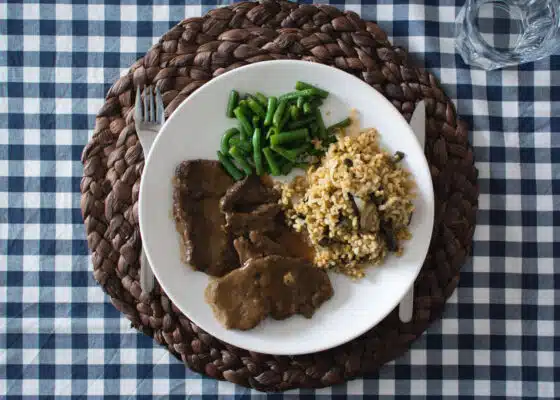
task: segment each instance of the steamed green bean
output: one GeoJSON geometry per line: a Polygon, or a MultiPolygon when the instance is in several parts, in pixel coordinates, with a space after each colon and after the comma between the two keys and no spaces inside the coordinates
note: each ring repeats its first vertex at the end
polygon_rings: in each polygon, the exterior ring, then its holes
{"type": "Polygon", "coordinates": [[[240,134],[239,130],[236,128],[229,128],[223,135],[221,141],[221,149],[222,153],[226,154],[229,150],[229,145],[230,139],[231,139],[235,136],[240,134]]]}
{"type": "Polygon", "coordinates": [[[268,172],[275,176],[288,174],[293,168],[306,168],[308,162],[318,162],[318,156],[324,155],[329,144],[337,140],[336,131],[349,125],[352,121],[347,118],[326,128],[321,111],[319,108],[329,95],[328,91],[316,87],[306,82],[296,81],[295,90],[281,95],[268,97],[259,92],[241,94],[235,90],[230,90],[226,111],[226,115],[237,120],[238,126],[227,130],[222,134],[218,157],[224,168],[236,181],[250,174],[262,175],[268,172]]]}
{"type": "Polygon", "coordinates": [[[233,111],[237,106],[239,99],[239,93],[235,90],[231,90],[229,97],[227,106],[226,115],[230,118],[234,118],[234,114],[233,111]]]}
{"type": "Polygon", "coordinates": [[[300,81],[297,81],[295,87],[298,90],[315,89],[316,92],[319,97],[324,98],[328,97],[329,93],[329,92],[318,88],[308,83],[300,81]]]}
{"type": "Polygon", "coordinates": [[[244,177],[244,173],[237,168],[231,161],[227,155],[222,153],[223,152],[217,151],[218,158],[224,168],[235,180],[239,180],[243,178],[244,177]]]}

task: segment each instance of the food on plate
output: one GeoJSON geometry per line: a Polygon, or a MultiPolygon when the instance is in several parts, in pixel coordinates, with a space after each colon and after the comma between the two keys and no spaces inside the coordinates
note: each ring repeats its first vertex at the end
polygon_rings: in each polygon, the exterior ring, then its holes
{"type": "Polygon", "coordinates": [[[296,313],[311,317],[315,309],[332,296],[332,286],[325,272],[314,268],[310,263],[309,253],[308,246],[297,243],[299,238],[288,229],[279,199],[281,194],[255,174],[236,182],[227,174],[218,161],[195,160],[182,162],[177,169],[174,181],[173,207],[176,224],[183,243],[185,261],[196,269],[218,278],[210,283],[206,291],[206,299],[212,307],[217,319],[228,329],[251,329],[269,315],[277,319],[286,318],[296,313]]]}
{"type": "Polygon", "coordinates": [[[414,209],[415,186],[410,174],[402,167],[403,152],[391,154],[380,148],[376,129],[361,130],[352,116],[326,128],[320,107],[328,92],[304,82],[296,82],[295,91],[276,97],[267,97],[260,93],[242,95],[234,90],[230,92],[226,115],[238,121],[238,126],[229,128],[222,136],[217,161],[200,160],[183,162],[177,169],[174,188],[174,216],[184,244],[185,260],[197,269],[213,276],[205,291],[205,299],[219,322],[228,329],[251,330],[265,318],[284,319],[297,313],[310,319],[318,307],[333,296],[333,289],[327,271],[333,270],[355,278],[363,277],[365,265],[382,263],[390,252],[403,254],[402,241],[411,238],[408,228],[414,209]],[[273,185],[266,175],[286,175],[295,167],[307,168],[306,175],[297,177],[288,183],[273,185]]]}
{"type": "Polygon", "coordinates": [[[226,213],[226,222],[225,229],[235,235],[241,235],[245,232],[254,231],[273,231],[278,225],[277,219],[281,218],[282,206],[276,203],[265,203],[259,205],[247,212],[230,212],[226,213]]]}
{"type": "Polygon", "coordinates": [[[218,157],[225,170],[237,181],[253,174],[261,176],[269,173],[275,176],[286,175],[294,168],[306,168],[311,161],[324,154],[328,145],[336,140],[335,133],[350,124],[351,120],[347,118],[327,128],[324,122],[320,107],[330,93],[307,83],[297,81],[295,87],[295,91],[277,97],[273,96],[267,97],[261,93],[241,95],[235,90],[230,91],[226,112],[226,116],[237,119],[238,127],[229,128],[222,136],[218,157]]]}
{"type": "Polygon", "coordinates": [[[269,255],[274,255],[289,256],[287,249],[267,236],[263,232],[251,231],[248,238],[241,236],[234,240],[234,246],[239,256],[239,260],[241,265],[251,258],[260,258],[269,255]]]}
{"type": "Polygon", "coordinates": [[[300,258],[286,257],[279,255],[270,255],[263,257],[251,257],[239,268],[220,278],[213,279],[206,288],[205,295],[206,300],[210,305],[216,318],[227,328],[245,330],[252,329],[268,316],[278,320],[285,319],[295,314],[301,314],[307,318],[311,318],[317,308],[333,296],[333,288],[326,272],[316,268],[308,262],[300,258]]]}
{"type": "Polygon", "coordinates": [[[196,269],[214,276],[220,276],[239,266],[238,258],[233,245],[232,234],[222,229],[226,222],[224,214],[220,211],[219,202],[234,181],[223,169],[218,161],[204,160],[195,160],[182,162],[177,168],[174,179],[173,208],[173,214],[177,229],[181,238],[183,255],[186,262],[196,269]]]}
{"type": "Polygon", "coordinates": [[[241,181],[237,182],[230,186],[220,201],[220,209],[224,212],[231,212],[246,211],[259,205],[267,203],[277,203],[280,198],[280,193],[270,186],[265,185],[258,176],[252,175],[241,181]]]}
{"type": "Polygon", "coordinates": [[[251,231],[274,231],[282,222],[282,207],[278,204],[279,194],[275,189],[266,186],[261,182],[261,178],[255,175],[251,175],[245,179],[236,183],[230,187],[220,201],[220,209],[225,214],[226,224],[223,229],[237,236],[242,235],[251,231]]]}
{"type": "Polygon", "coordinates": [[[250,258],[261,257],[268,255],[280,255],[288,257],[302,258],[310,262],[314,260],[314,249],[306,242],[306,238],[283,225],[281,225],[276,231],[267,233],[252,231],[246,238],[245,236],[235,239],[234,246],[239,256],[241,265],[250,258]]]}
{"type": "Polygon", "coordinates": [[[374,129],[367,129],[354,136],[341,136],[337,142],[332,144],[318,166],[309,168],[305,177],[301,176],[281,186],[282,194],[281,202],[284,206],[287,224],[298,232],[306,232],[315,250],[314,264],[319,268],[335,270],[355,278],[364,277],[364,263],[381,264],[390,251],[400,255],[403,250],[400,241],[411,238],[408,228],[414,209],[415,185],[409,172],[404,169],[400,162],[406,156],[401,152],[391,154],[381,149],[378,140],[378,132],[374,129]]]}

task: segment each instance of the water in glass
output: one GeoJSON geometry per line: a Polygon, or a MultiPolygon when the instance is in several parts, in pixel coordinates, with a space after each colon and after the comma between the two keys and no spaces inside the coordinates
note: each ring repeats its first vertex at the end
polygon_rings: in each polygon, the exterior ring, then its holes
{"type": "Polygon", "coordinates": [[[467,0],[457,16],[456,23],[456,48],[466,63],[483,69],[490,70],[537,60],[543,58],[560,51],[560,0],[467,0]]]}

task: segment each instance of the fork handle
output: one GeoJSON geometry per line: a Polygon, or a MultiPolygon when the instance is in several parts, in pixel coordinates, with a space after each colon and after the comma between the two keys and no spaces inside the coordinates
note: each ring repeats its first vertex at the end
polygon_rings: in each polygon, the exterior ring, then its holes
{"type": "Polygon", "coordinates": [[[146,256],[143,248],[142,247],[140,258],[140,283],[141,287],[144,292],[149,293],[153,290],[155,278],[152,269],[146,256]]]}
{"type": "Polygon", "coordinates": [[[140,132],[137,132],[137,135],[143,150],[144,154],[144,157],[146,160],[157,135],[157,133],[156,132],[148,131],[144,131],[140,132]]]}
{"type": "MultiPolygon", "coordinates": [[[[143,292],[147,293],[151,293],[154,287],[155,278],[151,267],[147,258],[145,254],[144,248],[142,247],[140,259],[140,284],[143,292]]],[[[142,146],[144,154],[145,160],[150,152],[153,143],[158,133],[148,131],[138,132],[138,137],[142,146]]]]}

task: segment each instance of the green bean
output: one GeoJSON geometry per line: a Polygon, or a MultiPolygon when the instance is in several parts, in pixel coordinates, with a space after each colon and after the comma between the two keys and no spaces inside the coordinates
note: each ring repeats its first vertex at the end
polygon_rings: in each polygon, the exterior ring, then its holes
{"type": "Polygon", "coordinates": [[[337,140],[337,139],[336,135],[328,135],[326,139],[323,140],[323,145],[327,145],[327,146],[331,144],[336,142],[337,140]]]}
{"type": "Polygon", "coordinates": [[[310,164],[306,162],[297,162],[293,164],[294,168],[306,169],[308,168],[310,164]]]}
{"type": "Polygon", "coordinates": [[[295,142],[308,139],[308,130],[304,128],[292,131],[281,132],[270,137],[270,141],[273,146],[278,145],[295,142]]]}
{"type": "Polygon", "coordinates": [[[309,127],[310,131],[310,136],[313,137],[317,137],[319,129],[319,127],[317,123],[316,122],[312,122],[309,127]]]}
{"type": "Polygon", "coordinates": [[[307,127],[311,125],[315,120],[315,116],[311,116],[309,117],[288,123],[287,128],[287,129],[292,130],[297,129],[303,127],[307,127]]]}
{"type": "Polygon", "coordinates": [[[290,112],[288,108],[287,108],[285,112],[281,122],[280,123],[277,128],[278,128],[279,131],[284,127],[289,120],[290,118],[290,112]]]}
{"type": "Polygon", "coordinates": [[[268,140],[271,136],[278,133],[279,132],[277,128],[273,127],[271,127],[268,131],[266,135],[266,139],[268,140]]]}
{"type": "Polygon", "coordinates": [[[246,130],[246,126],[240,123],[239,126],[240,134],[240,138],[243,140],[248,140],[250,137],[250,132],[246,130]]]}
{"type": "Polygon", "coordinates": [[[312,147],[308,152],[309,155],[314,156],[319,156],[319,157],[324,155],[325,153],[325,148],[319,149],[312,147]]]}
{"type": "Polygon", "coordinates": [[[227,130],[226,130],[221,139],[221,151],[226,154],[229,150],[229,143],[230,139],[237,135],[239,135],[239,130],[235,128],[231,128],[227,130]]]}
{"type": "Polygon", "coordinates": [[[275,111],[273,118],[273,124],[278,127],[281,123],[284,117],[284,113],[286,108],[287,102],[285,101],[280,101],[279,105],[278,106],[275,111]]]}
{"type": "Polygon", "coordinates": [[[299,109],[296,105],[292,105],[291,107],[290,105],[290,117],[291,117],[293,121],[297,121],[299,118],[299,109]]]}
{"type": "Polygon", "coordinates": [[[256,170],[256,174],[260,176],[264,174],[262,159],[262,151],[261,136],[262,136],[260,128],[256,128],[254,132],[252,141],[253,147],[253,158],[256,170]]]}
{"type": "Polygon", "coordinates": [[[266,107],[268,102],[268,101],[267,97],[263,94],[259,92],[257,92],[254,97],[261,103],[263,107],[266,107]]]}
{"type": "Polygon", "coordinates": [[[246,174],[247,175],[251,175],[252,171],[252,167],[250,165],[246,160],[246,153],[245,153],[241,150],[235,146],[234,145],[231,149],[230,147],[229,153],[237,164],[243,169],[246,174]]]}
{"type": "Polygon", "coordinates": [[[246,142],[249,146],[248,150],[246,150],[242,147],[237,146],[237,144],[233,145],[232,146],[230,149],[234,147],[236,148],[236,151],[237,155],[241,156],[248,161],[249,161],[250,157],[252,160],[252,154],[251,156],[252,148],[252,144],[246,142]]]}
{"type": "Polygon", "coordinates": [[[239,126],[226,130],[221,138],[219,156],[225,169],[236,179],[255,173],[261,176],[269,171],[273,175],[288,174],[294,167],[307,169],[310,154],[323,155],[330,143],[338,140],[334,133],[339,129],[348,126],[352,121],[348,118],[326,128],[320,108],[329,92],[302,81],[297,81],[293,92],[286,93],[278,97],[268,97],[259,92],[242,96],[235,90],[230,91],[226,110],[227,116],[236,118],[239,126]],[[311,138],[321,138],[322,148],[316,150],[310,141],[311,138]]]}
{"type": "MultiPolygon", "coordinates": [[[[242,105],[241,103],[241,108],[244,114],[249,122],[252,122],[255,115],[255,114],[249,106],[247,101],[246,99],[242,105]]],[[[252,136],[251,135],[253,131],[253,127],[252,125],[248,136],[252,136]]]]}
{"type": "Polygon", "coordinates": [[[243,129],[246,131],[244,132],[249,134],[253,131],[251,123],[248,118],[244,111],[241,107],[241,105],[234,109],[234,114],[238,120],[243,126],[243,129]]]}
{"type": "Polygon", "coordinates": [[[252,113],[251,109],[249,108],[247,100],[243,99],[245,100],[240,100],[238,104],[238,108],[239,106],[247,116],[250,117],[252,113]]]}
{"type": "Polygon", "coordinates": [[[346,118],[346,119],[340,121],[330,126],[327,130],[330,134],[331,133],[338,129],[346,127],[350,125],[352,121],[350,118],[346,118]]]}
{"type": "Polygon", "coordinates": [[[293,149],[288,149],[278,146],[272,145],[272,150],[279,154],[288,160],[292,162],[296,162],[299,155],[309,150],[309,146],[307,145],[303,145],[297,148],[293,149]]]}
{"type": "Polygon", "coordinates": [[[238,169],[230,160],[228,156],[219,151],[217,152],[218,158],[219,160],[226,171],[236,180],[241,180],[244,176],[243,172],[238,169]]]}
{"type": "Polygon", "coordinates": [[[236,147],[249,154],[252,150],[252,146],[250,142],[246,139],[237,138],[233,137],[235,138],[230,139],[229,143],[231,147],[235,146],[236,147]]]}
{"type": "Polygon", "coordinates": [[[238,129],[240,133],[240,136],[241,140],[246,140],[249,138],[250,134],[245,129],[244,125],[241,123],[238,124],[238,129]]]}
{"type": "Polygon", "coordinates": [[[319,92],[318,89],[312,88],[310,89],[306,89],[304,90],[291,92],[283,95],[278,98],[281,100],[297,100],[298,97],[308,97],[319,96],[319,92]]]}
{"type": "Polygon", "coordinates": [[[327,98],[329,94],[329,92],[316,87],[312,85],[305,82],[299,81],[297,81],[295,87],[298,90],[314,89],[317,91],[317,95],[322,98],[327,98]]]}
{"type": "Polygon", "coordinates": [[[323,102],[320,98],[316,98],[309,101],[309,102],[311,109],[317,108],[321,106],[323,103],[323,102]]]}
{"type": "Polygon", "coordinates": [[[274,115],[277,105],[278,101],[276,97],[272,96],[268,98],[268,101],[266,115],[264,122],[264,126],[269,126],[272,124],[274,115]]]}
{"type": "Polygon", "coordinates": [[[272,151],[269,147],[267,147],[263,149],[263,153],[266,159],[268,165],[273,176],[277,176],[281,174],[280,168],[276,160],[272,151]]]}
{"type": "Polygon", "coordinates": [[[283,175],[288,175],[291,171],[293,168],[293,163],[291,162],[287,162],[281,167],[281,171],[283,175]]]}
{"type": "MultiPolygon", "coordinates": [[[[257,128],[258,127],[260,122],[260,118],[256,115],[254,115],[252,119],[253,127],[253,128],[257,128]]],[[[248,136],[252,136],[253,131],[252,133],[251,131],[251,135],[248,136]]]]}
{"type": "Polygon", "coordinates": [[[247,103],[250,109],[260,118],[264,119],[266,115],[266,112],[262,105],[255,99],[251,97],[247,100],[247,103]]]}
{"type": "Polygon", "coordinates": [[[233,111],[237,106],[239,99],[239,93],[235,90],[231,90],[230,93],[228,101],[226,115],[230,118],[234,118],[234,114],[233,111]]]}
{"type": "Polygon", "coordinates": [[[315,111],[316,122],[319,128],[318,133],[318,137],[322,139],[326,139],[327,133],[323,119],[321,113],[321,111],[317,108],[315,111]]]}

